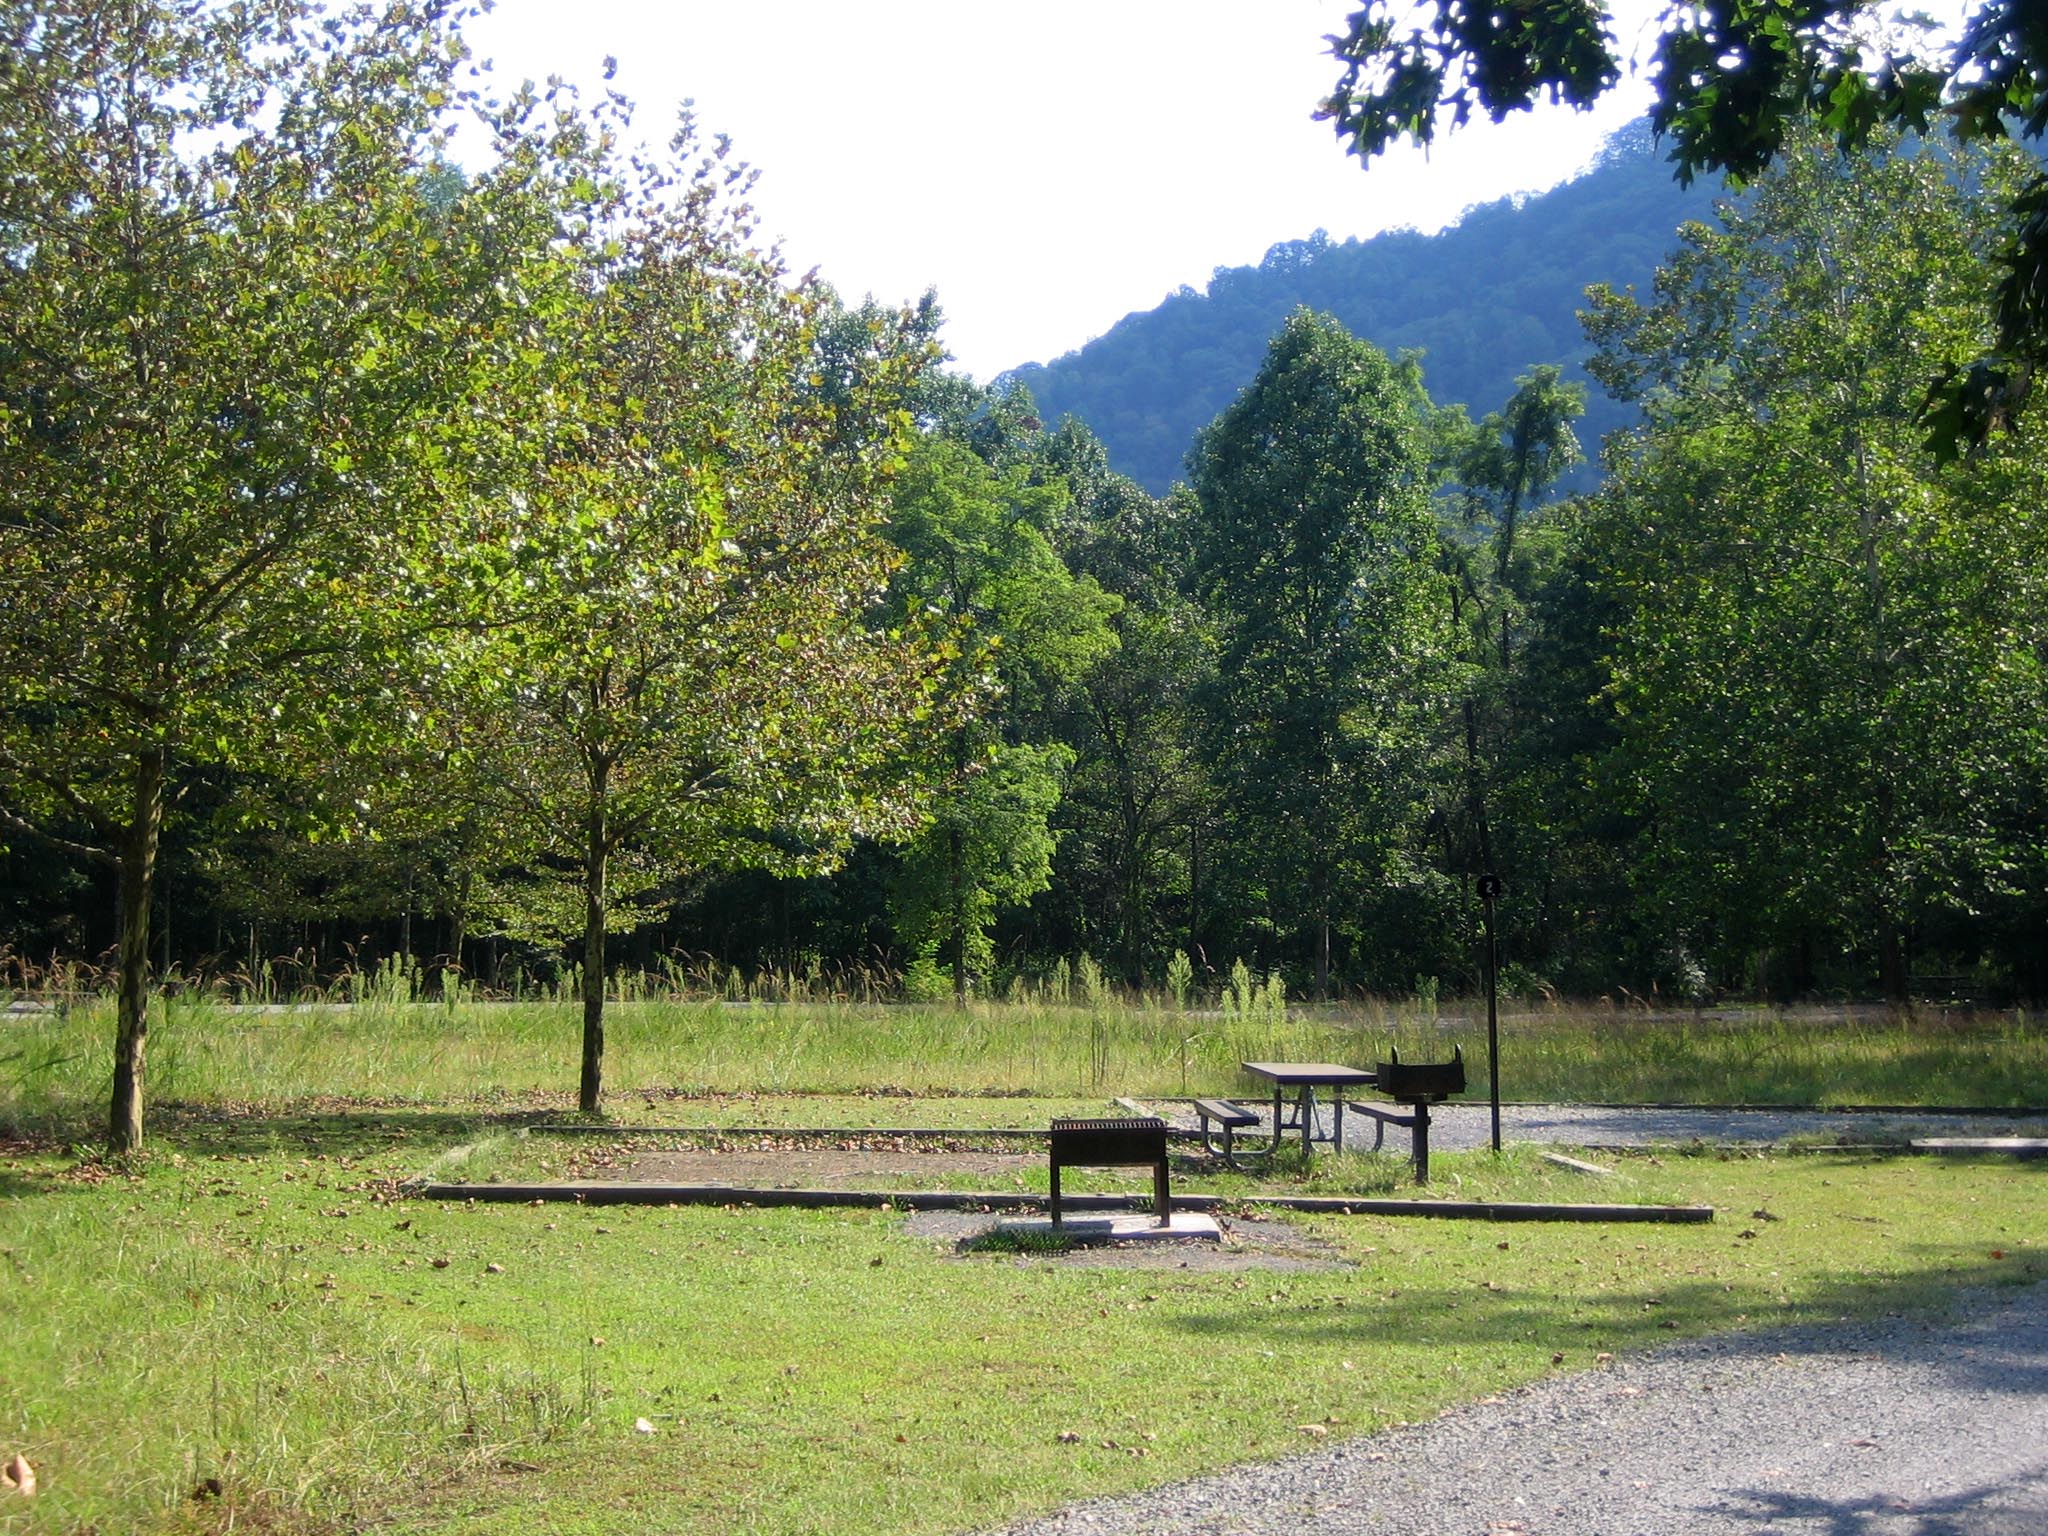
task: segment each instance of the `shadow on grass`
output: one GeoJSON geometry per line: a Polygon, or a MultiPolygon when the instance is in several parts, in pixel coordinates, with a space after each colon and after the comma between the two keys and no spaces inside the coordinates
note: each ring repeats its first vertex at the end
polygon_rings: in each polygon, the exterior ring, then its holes
{"type": "Polygon", "coordinates": [[[144,1154],[138,1159],[105,1159],[103,1130],[70,1122],[18,1129],[0,1144],[0,1156],[77,1159],[69,1174],[28,1173],[0,1167],[0,1197],[53,1194],[69,1189],[88,1190],[105,1181],[156,1172],[165,1158],[201,1159],[290,1156],[352,1159],[419,1152],[422,1161],[450,1145],[496,1131],[515,1130],[562,1117],[557,1109],[451,1109],[420,1106],[347,1106],[324,1101],[317,1106],[272,1107],[165,1104],[151,1106],[144,1154]]]}
{"type": "Polygon", "coordinates": [[[158,1111],[152,1127],[152,1147],[189,1156],[230,1156],[290,1153],[359,1157],[401,1151],[413,1144],[432,1148],[494,1131],[514,1130],[561,1117],[556,1111],[527,1109],[505,1111],[386,1107],[258,1110],[249,1112],[205,1106],[165,1106],[158,1111]]]}
{"type": "MultiPolygon", "coordinates": [[[[1263,1347],[1304,1359],[1334,1357],[1378,1345],[1436,1341],[1448,1346],[1514,1346],[1535,1341],[1545,1347],[1635,1351],[1713,1336],[1716,1353],[1732,1356],[1812,1353],[1842,1347],[1853,1318],[1922,1310],[1937,1319],[1958,1288],[2019,1289],[2045,1277],[2039,1258],[1992,1257],[1984,1250],[1914,1245],[1910,1266],[1894,1272],[1833,1280],[1804,1297],[1787,1299],[1758,1283],[1667,1282],[1563,1298],[1546,1291],[1517,1294],[1512,1272],[1502,1273],[1499,1291],[1461,1287],[1403,1288],[1384,1305],[1308,1306],[1287,1310],[1213,1309],[1183,1313],[1168,1325],[1199,1337],[1252,1337],[1263,1347]]],[[[1944,1360],[1944,1368],[1983,1378],[1972,1383],[1987,1392],[2031,1396],[2048,1393],[2048,1351],[1979,1371],[1967,1355],[1944,1360]]]]}

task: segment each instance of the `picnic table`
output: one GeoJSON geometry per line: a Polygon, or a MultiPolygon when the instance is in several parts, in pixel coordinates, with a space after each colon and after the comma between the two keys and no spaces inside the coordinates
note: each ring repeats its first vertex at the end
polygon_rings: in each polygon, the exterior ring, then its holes
{"type": "Polygon", "coordinates": [[[1343,1118],[1343,1097],[1345,1088],[1371,1088],[1377,1085],[1377,1073],[1331,1063],[1241,1062],[1243,1071],[1273,1082],[1273,1145],[1277,1148],[1283,1131],[1299,1124],[1304,1151],[1315,1141],[1329,1141],[1337,1152],[1342,1150],[1343,1118]],[[1328,1136],[1320,1134],[1316,1127],[1316,1090],[1329,1088],[1332,1107],[1332,1129],[1328,1136]],[[1289,1089],[1294,1091],[1294,1119],[1283,1118],[1284,1101],[1289,1089]]]}

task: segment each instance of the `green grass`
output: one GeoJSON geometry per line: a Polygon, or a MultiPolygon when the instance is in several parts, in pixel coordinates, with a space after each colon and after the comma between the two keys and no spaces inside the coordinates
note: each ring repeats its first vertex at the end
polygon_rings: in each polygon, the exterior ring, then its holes
{"type": "MultiPolygon", "coordinates": [[[[2047,1266],[2048,1179],[2039,1165],[1673,1156],[1621,1159],[1615,1181],[1583,1181],[1530,1157],[1438,1154],[1431,1193],[1493,1199],[1633,1199],[1714,1203],[1726,1216],[1710,1227],[1495,1226],[1346,1217],[1315,1226],[1355,1268],[1263,1274],[1087,1269],[1028,1254],[964,1255],[907,1234],[898,1213],[434,1205],[397,1197],[398,1181],[433,1167],[460,1178],[617,1165],[641,1137],[518,1135],[569,1113],[578,1024],[567,1004],[409,1005],[258,1016],[180,1000],[151,1032],[151,1152],[126,1168],[79,1159],[102,1117],[111,1022],[105,1003],[0,1023],[0,1308],[9,1342],[0,1382],[0,1458],[22,1452],[38,1467],[43,1494],[0,1506],[0,1532],[459,1533],[955,1531],[1308,1444],[1307,1423],[1349,1435],[1671,1337],[1940,1304],[1955,1285],[2031,1281],[2047,1266]]],[[[1056,1112],[1103,1112],[1111,1096],[1244,1091],[1238,1059],[1436,1056],[1477,1033],[1396,1009],[1238,1022],[1153,1008],[753,1006],[635,1001],[612,1014],[608,1113],[620,1126],[1038,1126],[1056,1112]]],[[[1511,1097],[1786,1102],[2038,1103],[2048,1049],[2029,1018],[1890,1022],[1846,1014],[1692,1019],[1564,1011],[1508,1019],[1505,1082],[1511,1097]]],[[[1282,1161],[1267,1179],[1186,1174],[1176,1187],[1370,1195],[1410,1191],[1397,1157],[1282,1161]]],[[[1083,1175],[1076,1187],[1122,1187],[1113,1172],[1083,1175]]]]}
{"type": "MultiPolygon", "coordinates": [[[[1260,1092],[1237,1068],[1242,1059],[1327,1059],[1368,1065],[1396,1046],[1410,1059],[1442,1057],[1461,1044],[1479,1081],[1486,1061],[1483,1019],[1432,1017],[1416,1007],[1373,1007],[1252,1019],[1182,1013],[1160,1006],[940,1005],[754,1004],[646,1000],[617,1003],[608,1013],[609,1114],[656,1124],[707,1112],[699,1100],[671,1101],[674,1093],[718,1096],[717,1112],[745,1117],[747,1094],[815,1093],[865,1101],[829,1110],[883,1125],[905,1097],[1017,1095],[1056,1099],[1260,1092]]],[[[1502,1089],[1510,1100],[1561,1101],[2024,1106],[2041,1103],[2048,1078],[2048,1029],[2028,1013],[1902,1017],[1842,1010],[1656,1015],[1621,1009],[1557,1008],[1509,1015],[1502,1024],[1502,1089]]],[[[581,1021],[568,1002],[441,1005],[378,1000],[355,1007],[268,1014],[234,1011],[201,997],[159,1003],[150,1039],[148,1081],[153,1099],[227,1108],[338,1099],[388,1105],[460,1105],[558,1115],[570,1109],[581,1021]]],[[[84,1131],[96,1123],[110,1070],[111,1004],[89,999],[65,1013],[0,1020],[0,1123],[84,1131]]]]}
{"type": "MultiPolygon", "coordinates": [[[[35,1462],[45,1491],[33,1505],[0,1506],[0,1532],[210,1531],[456,1533],[953,1531],[1305,1445],[1304,1423],[1354,1434],[1673,1337],[1940,1305],[1955,1285],[2029,1282],[2048,1268],[2048,1177],[2038,1165],[1665,1155],[1622,1164],[1634,1195],[1711,1202],[1725,1214],[1711,1227],[1500,1226],[1351,1217],[1308,1224],[1356,1265],[1332,1271],[1246,1273],[1078,1268],[1027,1254],[969,1255],[908,1235],[897,1213],[438,1205],[392,1198],[394,1185],[474,1134],[459,1116],[396,1111],[344,1117],[167,1116],[148,1160],[123,1172],[22,1143],[0,1149],[0,1310],[9,1320],[9,1367],[0,1376],[0,1450],[35,1462]]],[[[1589,1187],[1527,1159],[1440,1155],[1434,1192],[1494,1196],[1589,1187]]],[[[1362,1157],[1315,1167],[1319,1190],[1379,1177],[1362,1157]]]]}

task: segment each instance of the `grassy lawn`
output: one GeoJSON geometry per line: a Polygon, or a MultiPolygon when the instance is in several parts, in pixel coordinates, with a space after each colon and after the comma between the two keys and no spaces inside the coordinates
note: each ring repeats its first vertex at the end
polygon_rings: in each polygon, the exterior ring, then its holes
{"type": "MultiPolygon", "coordinates": [[[[2040,1165],[1670,1154],[1619,1161],[1617,1179],[1586,1184],[1529,1155],[1437,1154],[1432,1195],[1707,1202],[1723,1213],[1711,1226],[1511,1226],[1351,1217],[1300,1223],[1348,1264],[1296,1271],[1096,1268],[1031,1254],[963,1254],[908,1231],[901,1213],[431,1204],[402,1196],[399,1182],[434,1167],[463,1178],[614,1172],[657,1138],[519,1134],[566,1113],[576,1030],[568,1007],[378,1008],[267,1017],[175,1005],[153,1035],[151,1152],[114,1168],[81,1152],[100,1116],[109,1020],[94,1006],[5,1024],[0,1040],[0,1305],[9,1344],[0,1380],[0,1460],[19,1451],[37,1466],[41,1495],[0,1501],[0,1532],[518,1533],[963,1531],[1061,1503],[1352,1435],[1679,1336],[1938,1305],[1955,1285],[2029,1283],[2048,1267],[2048,1170],[2040,1165]]],[[[1370,1058],[1395,1039],[1432,1054],[1443,1042],[1412,1018],[1288,1020],[1233,1026],[1164,1011],[823,1009],[638,1003],[612,1021],[612,1113],[638,1125],[1039,1127],[1055,1112],[1102,1112],[1111,1093],[1178,1093],[1185,1045],[1191,1091],[1230,1090],[1239,1056],[1370,1058]]],[[[2012,1101],[2044,1080],[2042,1042],[2024,1021],[1902,1025],[1761,1019],[1657,1026],[1624,1018],[1518,1022],[1509,1083],[1521,1097],[1681,1098],[1685,1072],[1762,1053],[1722,1100],[1800,1081],[1803,1060],[1839,1101],[1901,1099],[1917,1065],[1925,1100],[2012,1101]]],[[[1321,1194],[1407,1192],[1399,1158],[1346,1157],[1278,1168],[1268,1186],[1321,1194]]],[[[1246,1194],[1253,1181],[1188,1178],[1175,1186],[1246,1194]]]]}
{"type": "MultiPolygon", "coordinates": [[[[395,1197],[395,1184],[475,1134],[463,1117],[407,1110],[320,1117],[169,1115],[147,1162],[119,1172],[26,1142],[0,1152],[0,1306],[9,1320],[10,1362],[0,1381],[0,1449],[28,1454],[45,1492],[0,1510],[0,1531],[521,1532],[956,1531],[1071,1499],[1293,1450],[1322,1437],[1354,1434],[1678,1336],[1938,1304],[1953,1285],[2030,1282],[2048,1266],[2048,1179],[2039,1165],[1666,1155],[1623,1165],[1631,1196],[1712,1202],[1723,1218],[1709,1227],[1498,1226],[1353,1217],[1310,1224],[1353,1268],[1225,1273],[1081,1267],[1032,1256],[960,1256],[889,1213],[438,1205],[395,1197]]],[[[1525,1197],[1546,1172],[1479,1154],[1441,1157],[1436,1192],[1525,1197]]]]}
{"type": "MultiPolygon", "coordinates": [[[[1485,1066],[1484,1012],[1436,1015],[1409,1004],[1236,1018],[1107,1000],[1097,1007],[987,1004],[971,1007],[625,1001],[608,1010],[607,1081],[619,1086],[608,1112],[623,1119],[674,1123],[668,1092],[731,1094],[736,1124],[750,1114],[747,1095],[816,1093],[872,1100],[872,1125],[891,1100],[916,1095],[922,1117],[936,1096],[1107,1097],[1263,1092],[1237,1069],[1242,1060],[1331,1060],[1369,1065],[1397,1046],[1408,1060],[1443,1057],[1460,1044],[1477,1073],[1485,1066]]],[[[2048,1028],[2027,1012],[1903,1017],[1829,1009],[1654,1015],[1631,1009],[1561,1007],[1511,1013],[1502,1021],[1503,1094],[1521,1101],[2020,1106],[2039,1103],[2048,1074],[2048,1028]]],[[[495,1109],[559,1107],[574,1075],[579,1009],[565,1002],[440,1005],[376,999],[356,1007],[256,1013],[189,996],[158,1005],[150,1043],[150,1091],[159,1102],[280,1105],[329,1094],[405,1106],[479,1103],[495,1109]]],[[[24,1119],[61,1126],[82,1113],[95,1117],[109,1070],[111,1003],[88,999],[64,1012],[0,1020],[0,1126],[24,1119]]]]}

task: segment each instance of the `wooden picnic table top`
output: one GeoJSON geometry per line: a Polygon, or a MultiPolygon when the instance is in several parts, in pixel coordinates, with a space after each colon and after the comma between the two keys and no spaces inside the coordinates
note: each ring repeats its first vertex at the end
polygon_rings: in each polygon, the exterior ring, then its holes
{"type": "Polygon", "coordinates": [[[1244,1071],[1267,1079],[1280,1086],[1354,1086],[1375,1084],[1377,1080],[1376,1072],[1331,1063],[1240,1062],[1244,1071]]]}

